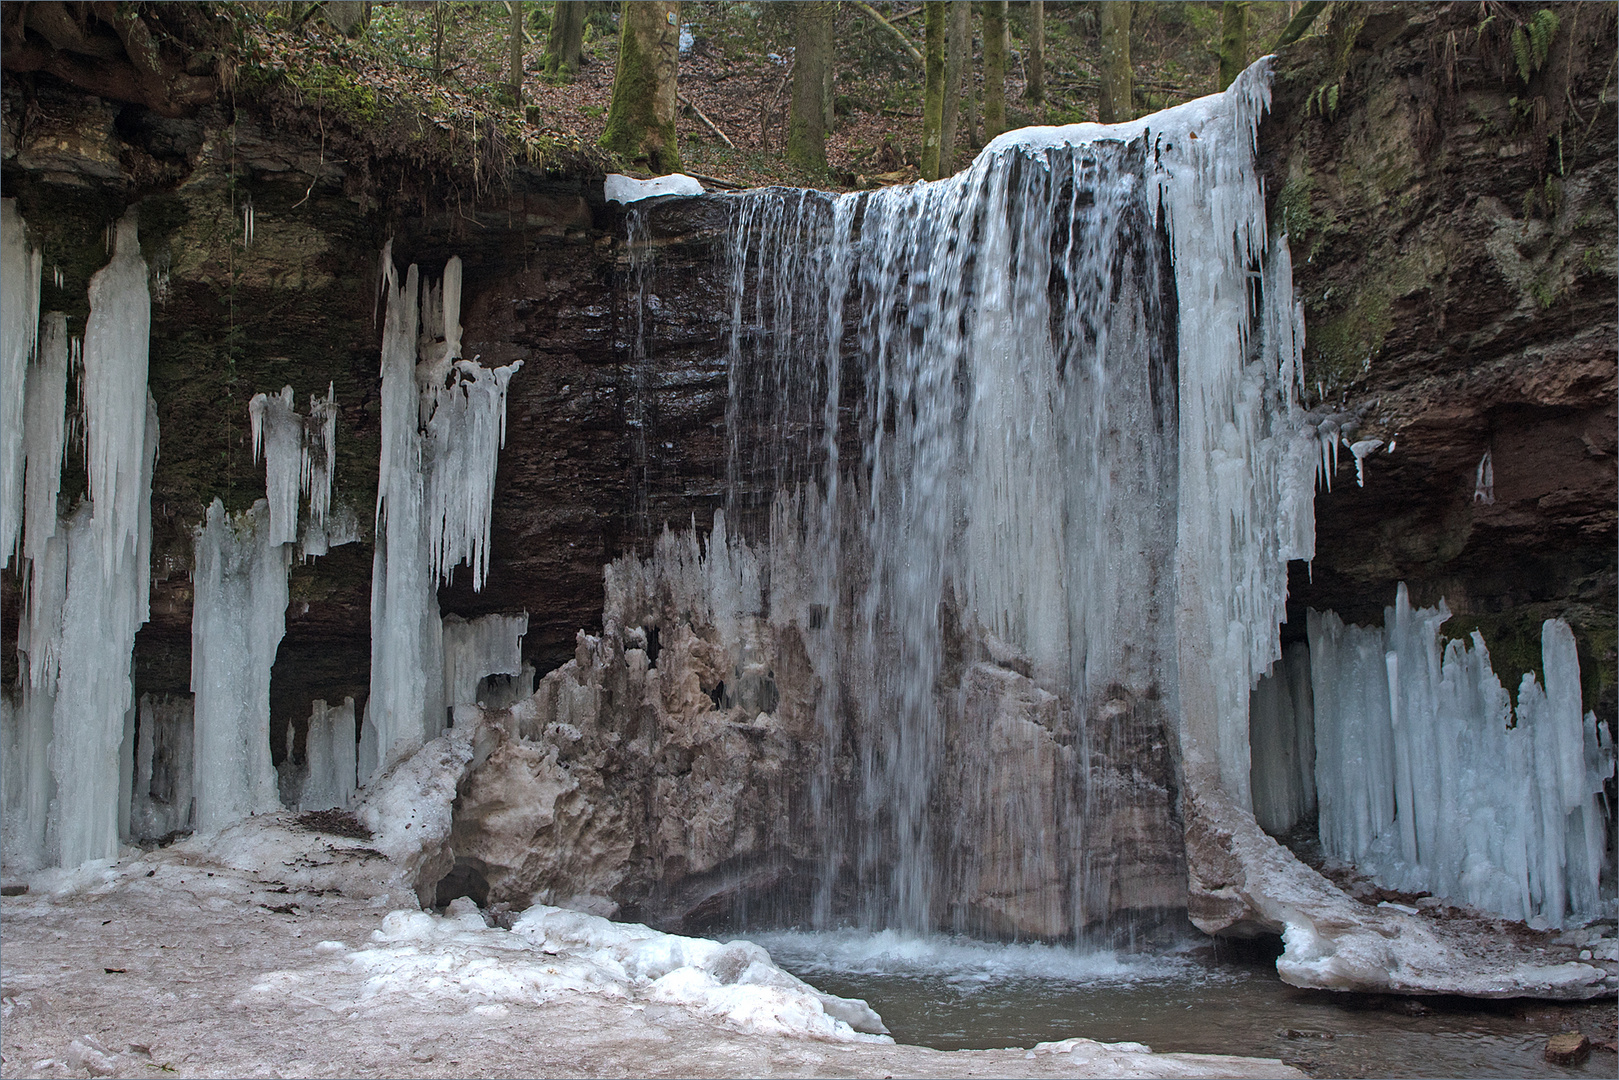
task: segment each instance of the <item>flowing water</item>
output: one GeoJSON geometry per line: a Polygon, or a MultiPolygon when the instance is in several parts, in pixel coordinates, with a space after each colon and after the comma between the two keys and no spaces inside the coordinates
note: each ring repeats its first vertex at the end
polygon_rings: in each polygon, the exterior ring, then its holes
{"type": "Polygon", "coordinates": [[[751,934],[782,966],[831,994],[865,998],[884,1019],[898,1041],[948,1050],[1022,1046],[1080,1036],[1108,1042],[1140,1042],[1160,1052],[1194,1052],[1276,1057],[1320,1077],[1579,1077],[1612,1075],[1615,1058],[1598,1049],[1584,1065],[1564,1068],[1543,1060],[1547,1037],[1583,1025],[1589,1035],[1605,1029],[1612,1039],[1614,1006],[1396,998],[1304,991],[1284,985],[1275,975],[1273,955],[1205,944],[1155,955],[1122,955],[1045,945],[991,944],[968,939],[851,932],[751,934]]]}

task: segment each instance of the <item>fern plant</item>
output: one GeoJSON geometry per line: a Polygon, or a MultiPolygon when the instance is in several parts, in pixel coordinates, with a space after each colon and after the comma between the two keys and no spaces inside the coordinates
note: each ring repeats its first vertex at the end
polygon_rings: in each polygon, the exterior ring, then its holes
{"type": "Polygon", "coordinates": [[[1510,39],[1513,57],[1520,78],[1526,85],[1535,73],[1544,67],[1548,59],[1551,45],[1559,26],[1559,20],[1554,11],[1543,8],[1536,12],[1526,25],[1514,28],[1510,39]]]}

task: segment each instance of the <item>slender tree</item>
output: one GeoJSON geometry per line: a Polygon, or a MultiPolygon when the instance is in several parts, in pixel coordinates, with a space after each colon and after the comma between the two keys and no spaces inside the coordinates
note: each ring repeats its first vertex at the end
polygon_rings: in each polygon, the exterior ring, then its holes
{"type": "Polygon", "coordinates": [[[588,0],[556,0],[553,6],[552,23],[545,54],[545,70],[550,74],[563,74],[571,76],[577,73],[582,60],[584,28],[590,5],[588,0]]]}
{"type": "Polygon", "coordinates": [[[514,105],[522,106],[522,89],[524,73],[524,33],[523,0],[508,0],[510,9],[509,77],[509,91],[514,105]]]}
{"type": "Polygon", "coordinates": [[[832,65],[833,20],[836,4],[830,0],[810,0],[793,5],[795,32],[795,50],[792,93],[787,140],[787,158],[804,169],[825,171],[826,99],[827,74],[832,65]]]}
{"type": "Polygon", "coordinates": [[[1133,118],[1132,91],[1132,74],[1129,45],[1131,10],[1130,0],[1103,0],[1100,6],[1101,62],[1101,92],[1099,104],[1099,120],[1103,123],[1117,123],[1133,118]]]}
{"type": "Polygon", "coordinates": [[[987,142],[1006,130],[1005,101],[1005,77],[1008,52],[1007,11],[1007,0],[983,0],[983,60],[984,86],[983,93],[984,137],[987,142]]]}
{"type": "Polygon", "coordinates": [[[1045,40],[1043,0],[1030,0],[1028,11],[1028,25],[1026,47],[1026,67],[1027,71],[1026,96],[1031,103],[1038,105],[1044,102],[1044,62],[1045,40]]]}
{"type": "Polygon", "coordinates": [[[1328,5],[1324,0],[1306,0],[1284,28],[1270,51],[1275,51],[1297,40],[1307,32],[1317,16],[1328,5]]]}
{"type": "Polygon", "coordinates": [[[657,172],[673,172],[681,168],[676,128],[679,15],[680,0],[623,0],[620,21],[620,49],[606,128],[600,143],[632,162],[644,163],[657,172]]]}
{"type": "Polygon", "coordinates": [[[1224,0],[1222,7],[1222,29],[1219,52],[1220,67],[1219,86],[1223,90],[1231,84],[1246,65],[1247,41],[1248,0],[1224,0]]]}
{"type": "Polygon", "coordinates": [[[940,174],[943,115],[946,96],[945,59],[949,0],[926,0],[924,7],[925,33],[925,84],[923,118],[923,135],[920,168],[923,179],[936,181],[940,174]]]}
{"type": "Polygon", "coordinates": [[[941,120],[939,176],[949,176],[955,171],[955,152],[963,75],[970,59],[970,3],[966,0],[949,0],[948,23],[946,36],[944,85],[945,95],[941,120]]]}

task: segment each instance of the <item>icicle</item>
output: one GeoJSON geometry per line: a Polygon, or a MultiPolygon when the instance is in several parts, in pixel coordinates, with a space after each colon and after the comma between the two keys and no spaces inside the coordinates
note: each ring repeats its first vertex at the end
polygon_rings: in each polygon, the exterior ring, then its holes
{"type": "Polygon", "coordinates": [[[36,363],[32,365],[27,385],[24,428],[24,453],[26,461],[24,553],[31,561],[41,558],[47,541],[55,535],[62,463],[65,451],[65,392],[69,349],[67,340],[65,315],[54,311],[45,317],[42,341],[36,363]]]}
{"type": "Polygon", "coordinates": [[[140,255],[136,214],[133,209],[118,223],[115,252],[109,264],[92,276],[89,287],[90,313],[87,320],[83,351],[87,464],[105,574],[110,578],[126,555],[133,554],[140,517],[140,480],[145,440],[150,309],[146,264],[140,255]]]}
{"type": "Polygon", "coordinates": [[[371,603],[372,647],[370,695],[365,709],[359,765],[361,783],[368,783],[375,773],[436,735],[444,725],[442,630],[431,563],[432,541],[426,516],[422,440],[418,433],[419,401],[415,373],[418,338],[419,286],[417,267],[411,265],[401,286],[390,262],[382,278],[388,291],[382,350],[382,434],[371,603]]]}
{"type": "Polygon", "coordinates": [[[335,441],[338,410],[335,399],[335,384],[329,384],[328,393],[323,400],[311,394],[309,415],[305,425],[302,449],[301,486],[308,499],[310,528],[323,529],[330,509],[332,480],[335,470],[335,441]]]}
{"type": "Polygon", "coordinates": [[[306,738],[305,779],[298,804],[301,811],[345,809],[352,804],[356,788],[356,754],[354,700],[347,697],[341,707],[329,707],[324,700],[314,700],[306,738]]]}
{"type": "Polygon", "coordinates": [[[1476,471],[1475,487],[1473,495],[1473,502],[1491,506],[1495,503],[1492,454],[1491,450],[1486,450],[1479,461],[1476,471]]]}
{"type": "Polygon", "coordinates": [[[1364,488],[1365,484],[1364,459],[1383,444],[1381,439],[1368,439],[1366,440],[1359,440],[1349,445],[1355,460],[1357,479],[1357,486],[1364,488]]]}
{"type": "Polygon", "coordinates": [[[506,391],[510,378],[522,366],[522,361],[489,370],[469,361],[457,361],[452,383],[440,396],[427,429],[424,450],[427,479],[427,519],[432,538],[432,571],[445,582],[456,565],[464,563],[472,567],[474,591],[481,591],[488,566],[488,540],[499,451],[504,443],[506,391]]]}
{"type": "Polygon", "coordinates": [[[305,456],[304,442],[305,430],[303,421],[293,409],[293,389],[287,385],[276,395],[257,394],[249,401],[250,423],[256,464],[262,451],[266,464],[266,496],[270,512],[269,543],[294,543],[298,537],[298,509],[301,478],[305,456]]]}
{"type": "Polygon", "coordinates": [[[193,702],[189,695],[146,695],[141,696],[135,760],[131,832],[137,839],[159,840],[191,828],[194,747],[193,702]]]}
{"type": "Polygon", "coordinates": [[[24,470],[24,391],[28,358],[34,351],[38,331],[42,255],[30,247],[25,236],[25,224],[17,210],[15,199],[0,199],[0,385],[4,388],[0,396],[0,554],[8,565],[16,549],[23,518],[24,470]]]}
{"type": "Polygon", "coordinates": [[[252,814],[274,810],[280,805],[269,749],[269,698],[271,670],[284,629],[288,592],[288,549],[272,535],[272,511],[264,499],[234,521],[228,520],[220,499],[209,507],[206,523],[196,532],[192,634],[191,689],[195,695],[194,742],[195,829],[212,832],[252,814]]]}
{"type": "Polygon", "coordinates": [[[1440,644],[1439,627],[1448,615],[1446,608],[1413,609],[1403,584],[1381,630],[1345,627],[1334,614],[1310,612],[1310,658],[1315,706],[1316,766],[1322,848],[1328,856],[1354,863],[1381,884],[1401,891],[1428,892],[1544,927],[1592,918],[1602,907],[1597,885],[1605,861],[1599,795],[1607,766],[1596,746],[1594,718],[1581,715],[1578,662],[1571,630],[1559,620],[1547,620],[1541,637],[1546,690],[1528,673],[1519,690],[1515,726],[1509,697],[1494,674],[1482,636],[1440,644]]]}

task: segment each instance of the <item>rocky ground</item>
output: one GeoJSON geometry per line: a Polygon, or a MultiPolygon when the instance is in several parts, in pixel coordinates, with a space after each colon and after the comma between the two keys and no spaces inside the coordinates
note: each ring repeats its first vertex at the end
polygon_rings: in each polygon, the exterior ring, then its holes
{"type": "Polygon", "coordinates": [[[513,931],[489,928],[465,900],[447,917],[420,915],[396,865],[360,839],[319,833],[280,815],[255,820],[214,841],[193,840],[78,871],[37,876],[26,894],[5,899],[0,1076],[380,1076],[978,1076],[1283,1077],[1304,1075],[1272,1059],[1150,1053],[1138,1044],[1103,1044],[1080,1039],[1022,1049],[943,1052],[888,1042],[782,1034],[794,1022],[788,1010],[747,1011],[650,986],[591,981],[582,945],[530,947],[513,931]]]}

